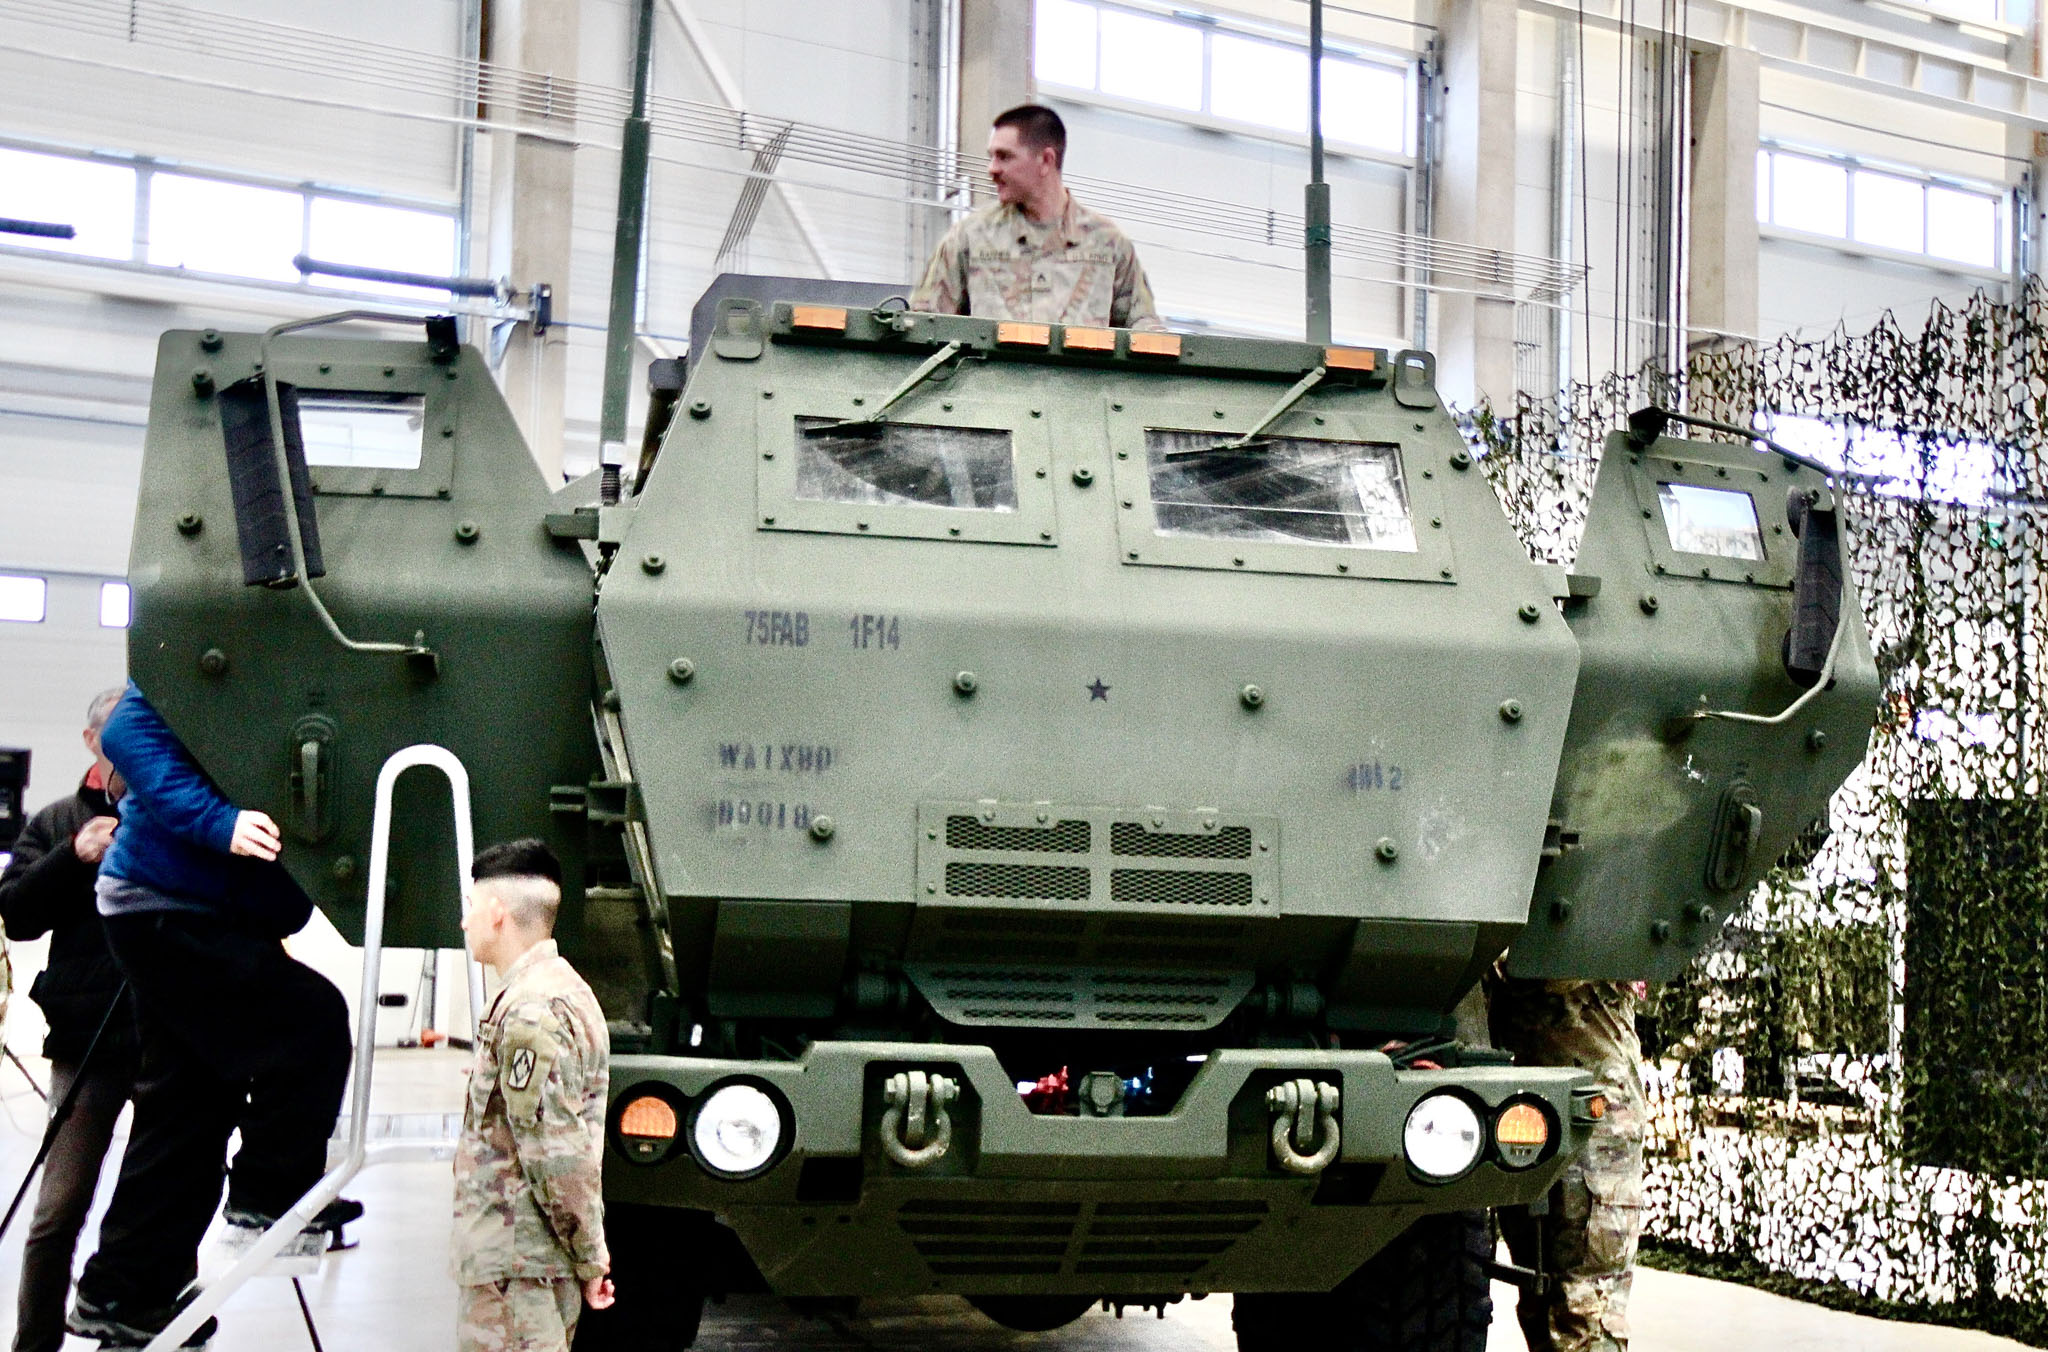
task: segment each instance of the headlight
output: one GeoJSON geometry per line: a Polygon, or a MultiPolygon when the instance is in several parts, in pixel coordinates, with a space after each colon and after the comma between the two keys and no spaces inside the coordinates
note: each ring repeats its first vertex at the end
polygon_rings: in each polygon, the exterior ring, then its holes
{"type": "Polygon", "coordinates": [[[1476,1163],[1485,1145],[1485,1132],[1477,1112],[1462,1096],[1448,1092],[1438,1092],[1422,1098],[1409,1113],[1404,1127],[1403,1144],[1408,1163],[1419,1173],[1434,1180],[1447,1181],[1465,1173],[1476,1163]]]}
{"type": "Polygon", "coordinates": [[[692,1145],[699,1162],[710,1172],[737,1178],[758,1172],[774,1161],[785,1134],[781,1107],[768,1093],[753,1084],[735,1083],[716,1089],[700,1104],[692,1127],[692,1145]]]}

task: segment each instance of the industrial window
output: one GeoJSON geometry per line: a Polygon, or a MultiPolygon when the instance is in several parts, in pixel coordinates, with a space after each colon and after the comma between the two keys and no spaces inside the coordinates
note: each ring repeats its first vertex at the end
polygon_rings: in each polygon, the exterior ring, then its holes
{"type": "Polygon", "coordinates": [[[72,239],[0,229],[0,246],[146,264],[182,271],[327,289],[426,298],[434,293],[411,287],[299,274],[294,256],[444,277],[455,272],[458,224],[454,211],[395,204],[292,184],[268,184],[180,168],[174,171],[141,156],[82,156],[0,146],[0,219],[73,227],[72,239]],[[146,229],[137,230],[138,198],[145,204],[146,229]]]}
{"type": "MultiPolygon", "coordinates": [[[[1036,0],[1034,71],[1041,84],[1106,95],[1294,135],[1307,133],[1308,55],[1305,43],[1293,37],[1232,30],[1206,17],[1178,10],[1162,15],[1087,0],[1036,0]]],[[[1412,143],[1410,76],[1405,64],[1326,50],[1323,65],[1323,132],[1329,140],[1400,154],[1409,153],[1412,143]]]]}
{"type": "Polygon", "coordinates": [[[23,623],[40,623],[46,618],[47,602],[47,580],[38,576],[0,574],[0,621],[23,623]]]}
{"type": "MultiPolygon", "coordinates": [[[[442,277],[455,273],[457,255],[456,220],[450,215],[316,195],[310,202],[305,253],[322,262],[351,264],[442,277]]],[[[419,288],[387,283],[355,281],[340,283],[352,290],[419,297],[428,294],[419,288]]]]}
{"type": "Polygon", "coordinates": [[[1757,207],[1759,223],[1987,270],[2004,267],[2006,196],[1994,186],[1953,185],[1808,154],[1767,147],[1759,152],[1757,168],[1757,207]]]}
{"type": "Polygon", "coordinates": [[[1988,442],[1919,435],[1874,427],[1858,422],[1779,414],[1768,418],[1770,434],[1778,441],[1833,468],[1880,478],[1876,491],[1895,497],[1918,498],[1976,506],[1988,505],[2000,492],[1997,448],[1988,442]]]}
{"type": "Polygon", "coordinates": [[[1101,92],[1187,111],[1203,110],[1203,31],[1197,28],[1168,19],[1108,8],[1100,14],[1100,62],[1098,87],[1101,92]]]}
{"type": "Polygon", "coordinates": [[[126,260],[133,255],[136,180],[132,168],[80,158],[0,148],[0,216],[15,222],[71,227],[75,234],[69,239],[10,231],[0,234],[0,242],[71,254],[126,260]]]}
{"type": "Polygon", "coordinates": [[[2008,6],[2005,0],[1917,0],[1928,8],[1945,17],[1994,23],[2019,21],[2018,6],[2008,6]],[[2014,12],[2008,16],[2008,7],[2014,12]]]}
{"type": "Polygon", "coordinates": [[[129,628],[132,616],[132,596],[130,586],[124,582],[108,581],[100,585],[99,624],[105,628],[129,628]]]}
{"type": "Polygon", "coordinates": [[[219,180],[160,173],[153,176],[150,195],[148,261],[157,265],[194,271],[288,282],[298,280],[292,260],[303,238],[304,200],[298,193],[219,180]]]}

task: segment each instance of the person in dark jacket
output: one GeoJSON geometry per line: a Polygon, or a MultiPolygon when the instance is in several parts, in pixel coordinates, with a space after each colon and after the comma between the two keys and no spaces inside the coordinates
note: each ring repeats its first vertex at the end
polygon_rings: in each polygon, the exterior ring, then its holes
{"type": "Polygon", "coordinates": [[[111,766],[101,753],[100,733],[122,692],[118,687],[100,693],[89,705],[83,740],[94,761],[76,792],[41,809],[27,823],[0,882],[0,920],[18,941],[50,936],[48,961],[29,992],[48,1021],[43,1054],[51,1063],[50,1101],[54,1111],[75,1088],[77,1096],[54,1138],[23,1252],[13,1352],[59,1352],[65,1339],[65,1313],[74,1253],[120,1113],[130,1096],[138,1067],[134,1016],[95,907],[94,888],[100,860],[114,836],[119,812],[110,790],[111,766]]]}
{"type": "Polygon", "coordinates": [[[197,1253],[228,1178],[228,1222],[266,1228],[318,1182],[342,1096],[351,1052],[345,1001],[330,981],[286,955],[280,940],[306,924],[312,903],[278,861],[282,836],[268,815],[232,805],[131,681],[101,732],[103,753],[127,784],[120,825],[102,861],[95,894],[110,948],[136,997],[143,1060],[131,1137],[96,1251],[80,1277],[69,1331],[116,1345],[144,1344],[174,1317],[197,1271],[197,1253]],[[230,1174],[226,1167],[226,1145],[238,1128],[242,1139],[230,1174]]]}

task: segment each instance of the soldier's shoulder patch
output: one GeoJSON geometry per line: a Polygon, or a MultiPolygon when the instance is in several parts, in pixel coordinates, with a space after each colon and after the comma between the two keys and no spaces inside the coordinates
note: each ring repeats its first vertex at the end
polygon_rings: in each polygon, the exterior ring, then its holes
{"type": "Polygon", "coordinates": [[[525,1090],[532,1082],[538,1059],[537,1051],[532,1046],[519,1046],[511,1050],[505,1072],[507,1086],[514,1090],[525,1090]]]}

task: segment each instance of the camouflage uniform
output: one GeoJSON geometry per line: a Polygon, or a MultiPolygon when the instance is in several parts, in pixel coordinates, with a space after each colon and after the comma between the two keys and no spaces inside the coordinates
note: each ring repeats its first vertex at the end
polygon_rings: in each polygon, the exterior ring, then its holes
{"type": "Polygon", "coordinates": [[[581,1281],[604,1273],[610,1260],[604,1240],[601,1164],[608,1081],[608,1039],[603,1014],[587,985],[547,940],[535,945],[504,973],[505,984],[479,1030],[461,1141],[455,1159],[455,1215],[451,1267],[460,1287],[458,1346],[465,1352],[539,1352],[567,1347],[581,1309],[581,1281]]]}
{"type": "Polygon", "coordinates": [[[1568,1167],[1551,1194],[1549,1215],[1535,1219],[1519,1209],[1501,1211],[1501,1227],[1518,1264],[1533,1266],[1539,1235],[1543,1246],[1541,1267],[1553,1284],[1543,1297],[1523,1292],[1517,1312],[1531,1352],[1625,1352],[1629,1338],[1626,1310],[1642,1217],[1643,1145],[1647,1114],[1634,1019],[1640,996],[1632,982],[1500,979],[1491,984],[1491,1025],[1494,1042],[1525,1064],[1590,1070],[1607,1090],[1609,1107],[1594,1127],[1586,1152],[1568,1167]]]}
{"type": "Polygon", "coordinates": [[[1058,220],[1040,224],[1015,205],[998,204],[956,223],[940,243],[909,303],[912,310],[1036,322],[1160,329],[1153,295],[1129,238],[1111,221],[1083,207],[1069,192],[1065,209],[1058,220]]]}

